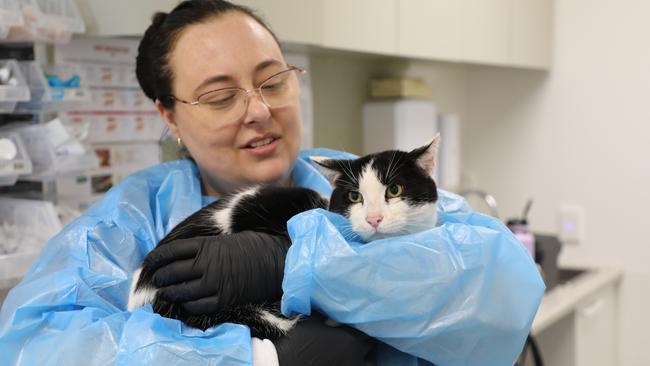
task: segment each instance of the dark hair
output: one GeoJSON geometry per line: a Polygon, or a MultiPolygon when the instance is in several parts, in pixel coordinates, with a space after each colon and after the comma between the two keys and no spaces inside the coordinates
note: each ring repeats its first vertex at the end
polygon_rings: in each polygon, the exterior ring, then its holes
{"type": "Polygon", "coordinates": [[[169,66],[169,56],[173,49],[176,41],[184,28],[190,25],[203,22],[210,18],[214,18],[229,12],[236,11],[246,14],[266,28],[277,42],[277,38],[267,24],[249,8],[221,0],[185,0],[178,5],[169,13],[158,12],[153,15],[151,25],[147,28],[139,45],[136,61],[136,75],[139,83],[145,95],[154,101],[158,99],[166,109],[172,108],[175,99],[169,97],[172,93],[173,73],[169,66]]]}

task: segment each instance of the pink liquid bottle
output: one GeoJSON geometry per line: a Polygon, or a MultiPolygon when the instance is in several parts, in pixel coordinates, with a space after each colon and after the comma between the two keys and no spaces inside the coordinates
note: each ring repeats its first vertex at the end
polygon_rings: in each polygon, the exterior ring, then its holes
{"type": "Polygon", "coordinates": [[[530,229],[528,224],[527,217],[529,211],[532,204],[532,199],[529,199],[526,204],[522,217],[519,219],[510,219],[507,223],[507,227],[512,231],[515,236],[523,245],[529,252],[534,261],[535,259],[535,239],[533,234],[530,229]]]}

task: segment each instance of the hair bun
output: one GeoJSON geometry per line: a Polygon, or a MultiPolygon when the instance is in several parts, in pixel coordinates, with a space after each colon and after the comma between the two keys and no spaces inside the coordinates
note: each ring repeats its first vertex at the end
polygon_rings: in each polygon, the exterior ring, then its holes
{"type": "Polygon", "coordinates": [[[155,28],[159,28],[166,19],[168,17],[168,13],[162,12],[156,12],[152,17],[152,23],[151,25],[155,28]]]}

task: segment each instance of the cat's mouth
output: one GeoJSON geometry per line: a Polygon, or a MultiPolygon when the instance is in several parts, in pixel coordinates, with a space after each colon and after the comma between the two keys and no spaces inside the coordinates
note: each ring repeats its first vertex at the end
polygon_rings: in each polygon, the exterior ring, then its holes
{"type": "Polygon", "coordinates": [[[365,228],[356,232],[365,241],[372,241],[381,239],[395,235],[392,233],[384,230],[380,227],[376,228],[365,228]]]}

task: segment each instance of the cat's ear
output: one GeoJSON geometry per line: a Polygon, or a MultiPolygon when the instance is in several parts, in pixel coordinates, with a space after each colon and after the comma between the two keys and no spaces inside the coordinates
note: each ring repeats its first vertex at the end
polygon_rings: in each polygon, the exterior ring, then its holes
{"type": "Polygon", "coordinates": [[[338,169],[340,165],[337,160],[321,156],[311,156],[310,158],[316,165],[316,166],[323,175],[325,175],[330,183],[331,187],[335,187],[336,180],[340,177],[341,173],[338,169]]]}
{"type": "Polygon", "coordinates": [[[410,153],[416,161],[416,164],[424,170],[428,174],[433,174],[437,159],[439,145],[440,143],[440,135],[438,132],[428,143],[421,147],[414,149],[410,153]]]}

